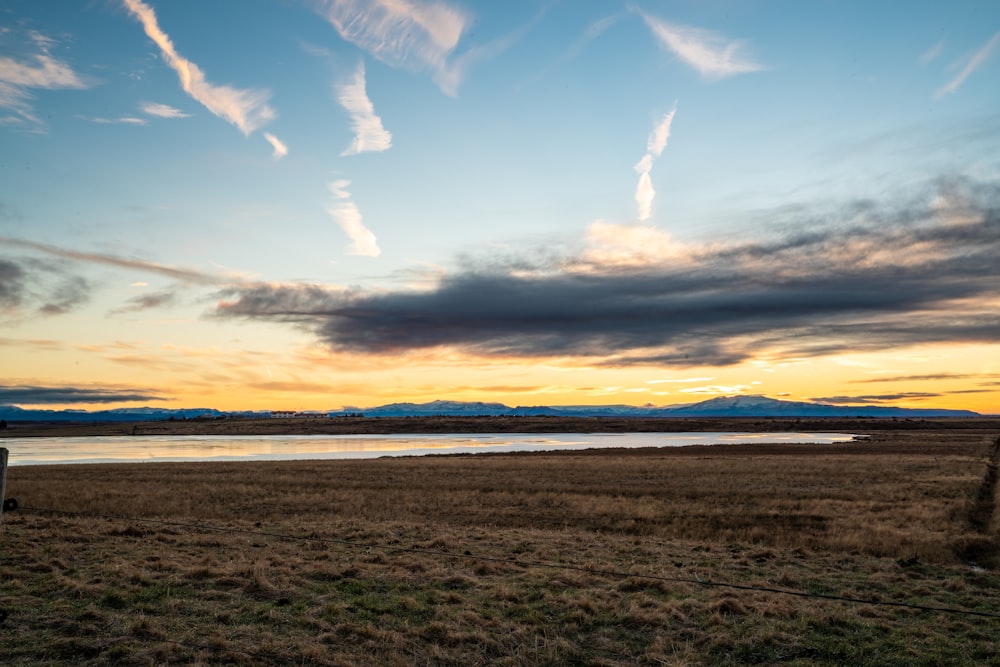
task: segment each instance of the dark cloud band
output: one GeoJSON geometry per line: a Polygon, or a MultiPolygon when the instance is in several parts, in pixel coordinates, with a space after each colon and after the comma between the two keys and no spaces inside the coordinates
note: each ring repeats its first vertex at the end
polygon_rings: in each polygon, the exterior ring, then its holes
{"type": "Polygon", "coordinates": [[[1000,312],[981,303],[1000,295],[1000,188],[974,185],[958,213],[922,207],[880,209],[869,203],[844,208],[843,217],[853,222],[846,228],[836,218],[772,241],[696,249],[684,264],[639,268],[604,267],[568,257],[525,273],[523,260],[517,266],[489,263],[448,276],[432,291],[367,293],[332,290],[314,285],[245,285],[225,289],[215,314],[221,317],[284,321],[308,328],[335,349],[367,353],[389,353],[448,345],[478,354],[535,357],[571,355],[601,358],[605,364],[719,365],[733,363],[762,352],[801,356],[845,351],[882,350],[897,346],[929,342],[994,342],[1000,338],[1000,312]]]}
{"type": "Polygon", "coordinates": [[[13,386],[0,386],[0,404],[34,405],[57,404],[79,404],[160,401],[166,400],[152,392],[102,388],[60,387],[49,387],[17,385],[13,386]]]}

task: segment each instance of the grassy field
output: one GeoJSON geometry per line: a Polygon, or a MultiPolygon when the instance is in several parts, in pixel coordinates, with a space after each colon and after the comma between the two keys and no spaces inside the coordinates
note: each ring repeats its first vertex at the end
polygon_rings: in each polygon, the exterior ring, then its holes
{"type": "Polygon", "coordinates": [[[6,492],[23,506],[3,516],[0,538],[0,660],[5,665],[119,664],[660,665],[743,664],[962,665],[1000,664],[1000,583],[996,478],[1000,439],[995,428],[882,430],[863,442],[834,445],[753,445],[310,462],[143,464],[11,467],[6,492]],[[949,608],[982,614],[954,613],[917,607],[949,608]]]}

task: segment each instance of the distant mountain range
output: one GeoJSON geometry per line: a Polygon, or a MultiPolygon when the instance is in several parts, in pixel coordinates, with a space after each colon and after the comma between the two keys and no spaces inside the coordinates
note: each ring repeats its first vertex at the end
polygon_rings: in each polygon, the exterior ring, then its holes
{"type": "MultiPolygon", "coordinates": [[[[821,403],[785,401],[752,395],[748,396],[718,397],[697,403],[662,407],[618,405],[589,406],[521,406],[513,408],[500,403],[437,401],[426,403],[394,403],[366,409],[351,408],[323,413],[332,417],[362,414],[367,417],[482,416],[534,416],[644,418],[694,417],[975,417],[980,415],[974,411],[927,408],[916,409],[884,406],[841,406],[821,403]]],[[[0,419],[10,421],[81,422],[124,422],[225,417],[270,417],[271,411],[247,411],[225,412],[210,408],[166,409],[148,407],[115,409],[102,411],[64,410],[59,411],[23,409],[12,405],[0,405],[0,419]]]]}
{"type": "Polygon", "coordinates": [[[356,411],[372,417],[381,416],[390,417],[450,415],[457,416],[490,415],[585,417],[630,417],[645,418],[668,417],[888,417],[974,417],[980,414],[966,410],[932,409],[917,409],[882,406],[840,406],[820,403],[785,401],[754,395],[744,396],[719,397],[696,403],[661,407],[619,405],[585,406],[521,406],[513,408],[497,403],[439,401],[421,404],[397,403],[356,411]]]}
{"type": "Polygon", "coordinates": [[[52,410],[24,409],[11,405],[0,405],[0,419],[8,421],[55,422],[128,422],[166,420],[171,418],[178,419],[192,419],[198,417],[219,417],[227,415],[239,415],[268,417],[270,412],[225,412],[209,408],[193,408],[169,409],[150,407],[125,408],[97,411],[75,410],[52,410]]]}

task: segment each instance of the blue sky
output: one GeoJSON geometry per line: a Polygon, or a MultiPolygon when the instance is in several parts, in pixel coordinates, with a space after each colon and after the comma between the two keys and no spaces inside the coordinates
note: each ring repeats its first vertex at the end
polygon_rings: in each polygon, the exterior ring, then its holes
{"type": "Polygon", "coordinates": [[[427,2],[412,0],[141,1],[39,2],[12,0],[0,8],[0,304],[0,353],[12,360],[9,387],[90,387],[96,406],[141,389],[151,400],[322,408],[395,399],[461,398],[519,403],[684,402],[690,395],[655,390],[664,377],[712,393],[758,393],[799,398],[947,404],[997,410],[996,277],[987,269],[972,288],[962,272],[995,243],[1000,122],[1000,5],[994,2],[614,2],[427,2]],[[912,378],[871,394],[861,383],[879,378],[912,378]],[[921,334],[899,321],[927,319],[921,334]],[[868,303],[866,284],[883,297],[868,303]]]}

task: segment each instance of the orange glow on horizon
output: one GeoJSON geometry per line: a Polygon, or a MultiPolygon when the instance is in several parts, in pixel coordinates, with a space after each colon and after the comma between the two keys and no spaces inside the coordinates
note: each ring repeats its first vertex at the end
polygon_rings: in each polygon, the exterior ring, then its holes
{"type": "Polygon", "coordinates": [[[78,381],[81,385],[145,391],[161,400],[120,403],[56,403],[22,408],[99,410],[124,407],[213,408],[225,411],[252,410],[338,410],[345,407],[368,408],[395,402],[421,403],[436,400],[497,402],[510,406],[627,404],[663,406],[697,402],[718,396],[758,394],[781,400],[829,402],[839,405],[881,405],[912,408],[966,409],[986,414],[1000,413],[1000,373],[976,360],[999,358],[997,346],[927,346],[900,351],[892,355],[865,353],[785,360],[756,360],[730,367],[673,368],[658,366],[612,368],[589,365],[573,367],[568,359],[540,360],[479,358],[443,350],[419,362],[410,354],[406,364],[360,357],[354,369],[349,355],[325,353],[313,345],[300,346],[291,356],[253,350],[140,348],[124,345],[96,350],[81,348],[64,353],[81,371],[49,376],[29,374],[27,363],[17,367],[11,384],[30,386],[62,386],[78,381]],[[85,381],[96,373],[106,380],[98,385],[85,381]]]}

